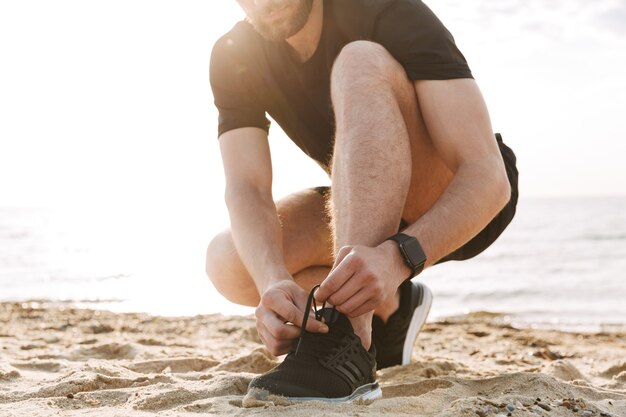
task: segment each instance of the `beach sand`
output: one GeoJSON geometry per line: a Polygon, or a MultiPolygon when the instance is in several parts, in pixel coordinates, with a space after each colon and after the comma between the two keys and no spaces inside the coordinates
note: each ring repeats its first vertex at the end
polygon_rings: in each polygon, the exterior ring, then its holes
{"type": "Polygon", "coordinates": [[[186,318],[168,318],[139,314],[121,314],[36,303],[0,303],[0,416],[193,416],[197,415],[353,416],[395,415],[472,417],[479,416],[603,416],[626,417],[626,330],[615,329],[596,333],[578,334],[552,330],[518,329],[511,326],[505,316],[489,313],[476,313],[427,324],[418,338],[411,365],[380,370],[378,374],[385,398],[370,403],[337,406],[316,402],[243,408],[242,399],[251,378],[270,369],[279,362],[260,345],[252,317],[201,316],[186,318]]]}

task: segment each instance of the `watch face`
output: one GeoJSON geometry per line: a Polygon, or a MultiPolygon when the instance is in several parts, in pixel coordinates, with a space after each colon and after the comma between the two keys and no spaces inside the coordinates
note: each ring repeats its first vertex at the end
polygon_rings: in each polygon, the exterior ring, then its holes
{"type": "Polygon", "coordinates": [[[426,262],[426,257],[419,243],[416,239],[410,239],[402,244],[401,247],[406,259],[411,263],[414,268],[416,268],[422,265],[426,262]]]}

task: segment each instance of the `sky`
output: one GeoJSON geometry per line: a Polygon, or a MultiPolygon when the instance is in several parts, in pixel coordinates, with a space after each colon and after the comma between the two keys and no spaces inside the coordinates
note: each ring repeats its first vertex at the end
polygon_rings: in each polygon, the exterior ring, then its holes
{"type": "MultiPolygon", "coordinates": [[[[179,216],[203,222],[208,215],[213,223],[227,224],[227,214],[223,205],[223,174],[216,134],[216,113],[208,80],[209,53],[215,40],[243,16],[235,1],[59,1],[1,1],[0,7],[0,206],[81,208],[111,212],[149,211],[157,217],[179,216]]],[[[618,0],[583,1],[579,0],[435,0],[427,2],[452,32],[488,102],[495,131],[500,132],[518,155],[522,196],[601,195],[626,194],[626,169],[622,162],[626,149],[626,125],[623,114],[626,98],[626,2],[618,0]]],[[[274,192],[276,199],[301,188],[329,183],[324,173],[295,147],[274,122],[270,137],[274,169],[274,192]]]]}
{"type": "MultiPolygon", "coordinates": [[[[195,206],[207,211],[222,203],[223,176],[216,133],[216,115],[207,76],[208,60],[213,42],[243,16],[235,1],[54,1],[25,0],[0,2],[0,206],[66,207],[82,205],[104,207],[137,206],[195,206]]],[[[626,170],[622,163],[626,134],[623,112],[626,102],[626,2],[618,0],[583,1],[579,0],[435,0],[427,2],[452,32],[470,64],[490,108],[495,132],[499,131],[518,155],[523,196],[601,195],[626,194],[626,170]]],[[[275,174],[275,197],[328,181],[322,171],[299,152],[274,123],[271,134],[275,174]]]]}

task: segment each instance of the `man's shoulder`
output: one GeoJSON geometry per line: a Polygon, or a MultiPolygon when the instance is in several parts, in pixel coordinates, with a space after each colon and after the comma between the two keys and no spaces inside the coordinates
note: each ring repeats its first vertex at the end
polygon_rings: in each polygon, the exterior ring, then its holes
{"type": "Polygon", "coordinates": [[[226,33],[219,38],[214,44],[212,54],[213,58],[218,57],[221,59],[227,58],[234,59],[240,59],[248,56],[256,50],[258,50],[262,39],[260,36],[248,22],[244,21],[239,21],[226,33]]]}

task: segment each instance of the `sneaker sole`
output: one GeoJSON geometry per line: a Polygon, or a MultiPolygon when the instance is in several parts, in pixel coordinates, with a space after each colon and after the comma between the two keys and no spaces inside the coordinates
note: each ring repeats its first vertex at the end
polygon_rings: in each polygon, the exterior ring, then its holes
{"type": "Polygon", "coordinates": [[[428,287],[420,283],[414,284],[422,287],[424,293],[421,305],[417,307],[413,313],[404,343],[403,350],[402,365],[406,365],[410,363],[415,341],[425,322],[429,313],[432,303],[433,297],[432,293],[428,287]]]}
{"type": "Polygon", "coordinates": [[[351,395],[339,398],[313,397],[289,397],[279,396],[272,394],[265,390],[256,388],[250,389],[246,395],[246,398],[251,398],[260,402],[273,402],[272,397],[277,398],[281,398],[291,402],[320,401],[330,403],[351,403],[357,401],[365,401],[378,399],[382,398],[382,391],[377,381],[357,388],[351,395]]]}

